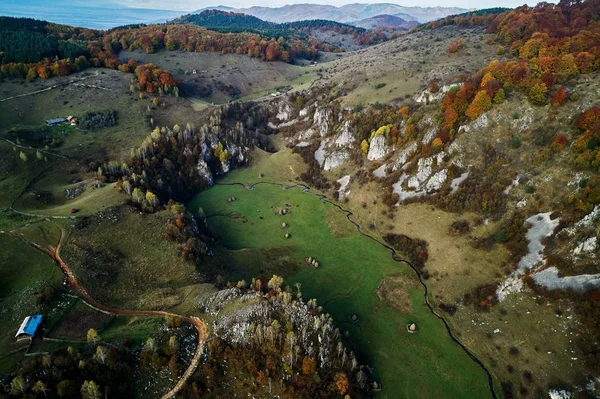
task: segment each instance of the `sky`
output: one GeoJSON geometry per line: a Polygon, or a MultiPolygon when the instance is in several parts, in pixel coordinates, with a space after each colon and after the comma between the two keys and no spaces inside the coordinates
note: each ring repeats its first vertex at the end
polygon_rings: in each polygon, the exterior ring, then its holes
{"type": "Polygon", "coordinates": [[[480,0],[407,0],[400,2],[380,0],[302,0],[298,1],[288,0],[217,0],[213,3],[203,0],[170,0],[166,2],[163,0],[109,0],[112,2],[128,7],[155,8],[187,11],[191,11],[210,6],[224,5],[236,8],[246,8],[256,5],[272,7],[276,7],[294,3],[305,3],[328,4],[338,6],[350,3],[392,3],[404,6],[412,6],[433,7],[438,6],[471,8],[510,7],[517,7],[524,4],[535,5],[538,1],[514,0],[487,0],[483,2],[480,0]]]}

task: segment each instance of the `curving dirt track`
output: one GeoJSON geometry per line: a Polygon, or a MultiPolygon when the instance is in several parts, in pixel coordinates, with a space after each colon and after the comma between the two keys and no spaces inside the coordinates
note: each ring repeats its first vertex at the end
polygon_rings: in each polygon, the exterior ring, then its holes
{"type": "Polygon", "coordinates": [[[36,243],[26,240],[32,246],[50,256],[59,266],[67,278],[68,285],[76,291],[82,300],[92,307],[105,312],[120,315],[149,316],[168,316],[178,318],[193,325],[196,329],[198,333],[198,345],[195,353],[187,369],[178,382],[171,390],[162,396],[162,399],[169,399],[175,396],[183,387],[186,382],[195,370],[200,360],[203,350],[205,340],[208,334],[208,330],[206,324],[197,317],[190,317],[164,311],[118,309],[107,306],[100,303],[90,296],[85,288],[80,285],[69,266],[64,262],[60,256],[60,248],[62,247],[64,239],[64,231],[61,231],[60,241],[56,247],[52,246],[45,248],[36,243]]]}

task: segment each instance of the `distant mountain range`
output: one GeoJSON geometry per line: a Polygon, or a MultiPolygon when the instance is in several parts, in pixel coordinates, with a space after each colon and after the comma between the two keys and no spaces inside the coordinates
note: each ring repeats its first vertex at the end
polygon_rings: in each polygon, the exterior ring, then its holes
{"type": "Polygon", "coordinates": [[[295,4],[272,8],[268,7],[255,6],[248,8],[234,8],[226,6],[205,7],[193,13],[199,13],[205,10],[214,9],[251,15],[266,21],[282,23],[304,20],[322,19],[345,23],[349,23],[383,15],[399,17],[406,21],[415,21],[419,23],[423,23],[442,18],[448,15],[460,14],[469,11],[468,9],[453,7],[408,7],[387,3],[365,4],[356,3],[338,7],[329,5],[309,4],[295,4]]]}
{"type": "Polygon", "coordinates": [[[396,30],[409,30],[419,25],[419,23],[413,20],[406,20],[397,16],[384,14],[352,22],[350,24],[357,27],[368,29],[384,28],[396,30]]]}

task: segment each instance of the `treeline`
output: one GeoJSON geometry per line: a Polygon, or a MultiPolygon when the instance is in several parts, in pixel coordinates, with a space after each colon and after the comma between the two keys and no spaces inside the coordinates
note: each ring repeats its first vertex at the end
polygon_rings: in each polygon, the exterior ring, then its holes
{"type": "Polygon", "coordinates": [[[194,24],[214,31],[230,33],[237,33],[244,32],[255,33],[267,38],[272,38],[276,39],[280,37],[287,39],[292,38],[307,39],[307,35],[284,25],[265,21],[253,16],[240,13],[229,12],[217,10],[206,10],[198,14],[190,14],[171,21],[171,23],[182,24],[194,24]]]}
{"type": "Polygon", "coordinates": [[[304,33],[286,38],[282,36],[272,37],[254,33],[225,33],[212,31],[193,25],[137,25],[133,27],[117,28],[106,32],[77,28],[28,19],[1,17],[0,24],[0,78],[25,78],[31,80],[39,77],[45,79],[55,76],[65,76],[88,67],[102,67],[134,73],[136,65],[130,62],[123,65],[117,56],[122,49],[141,50],[147,53],[153,53],[160,50],[181,50],[191,52],[214,52],[243,54],[269,61],[277,60],[291,62],[298,58],[315,59],[321,51],[339,50],[314,38],[305,37],[304,33]]]}
{"type": "Polygon", "coordinates": [[[451,15],[441,19],[427,23],[416,29],[434,29],[439,27],[452,25],[465,26],[488,26],[497,16],[510,10],[509,8],[499,7],[490,8],[473,11],[455,15],[451,15]]]}
{"type": "Polygon", "coordinates": [[[105,43],[111,46],[117,52],[122,49],[141,50],[147,53],[153,53],[160,50],[182,50],[190,52],[213,52],[245,54],[252,57],[261,58],[269,61],[276,60],[290,62],[297,58],[314,59],[320,51],[333,51],[334,47],[313,38],[305,39],[277,37],[278,40],[266,38],[258,34],[246,32],[238,33],[226,33],[211,31],[201,27],[187,24],[189,25],[154,25],[132,29],[118,29],[107,32],[104,39],[105,43]]]}
{"type": "Polygon", "coordinates": [[[253,16],[217,10],[206,10],[199,14],[188,15],[172,21],[173,23],[186,24],[193,24],[220,32],[235,33],[245,32],[258,34],[267,39],[304,40],[326,49],[323,51],[337,51],[341,50],[325,43],[321,43],[311,37],[314,30],[331,31],[341,34],[352,35],[359,44],[366,45],[376,44],[387,40],[387,36],[382,32],[371,31],[366,29],[327,20],[308,20],[277,24],[265,21],[253,16]]]}

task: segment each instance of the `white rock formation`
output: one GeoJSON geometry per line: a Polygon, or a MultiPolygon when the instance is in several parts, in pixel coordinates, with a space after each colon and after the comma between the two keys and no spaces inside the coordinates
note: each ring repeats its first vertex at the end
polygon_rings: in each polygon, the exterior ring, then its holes
{"type": "Polygon", "coordinates": [[[400,152],[395,160],[393,165],[392,170],[395,171],[404,166],[406,163],[410,155],[411,156],[417,149],[417,143],[412,143],[407,147],[400,152]]]}
{"type": "Polygon", "coordinates": [[[340,185],[340,187],[338,191],[339,195],[339,200],[343,199],[349,195],[351,191],[347,188],[350,182],[350,175],[347,175],[343,177],[337,180],[337,181],[340,185]]]}
{"type": "Polygon", "coordinates": [[[285,102],[286,103],[281,103],[278,110],[278,114],[276,116],[277,119],[281,121],[286,121],[290,118],[292,111],[291,107],[290,107],[289,103],[285,102]]]}
{"type": "Polygon", "coordinates": [[[527,232],[526,237],[528,241],[528,252],[519,262],[518,267],[504,282],[499,285],[496,292],[497,296],[500,301],[504,300],[509,293],[519,292],[522,288],[523,284],[521,279],[525,272],[542,263],[543,261],[543,253],[544,247],[541,242],[545,238],[551,235],[559,223],[559,219],[550,219],[551,212],[534,215],[526,220],[524,224],[530,224],[531,226],[527,232]]]}
{"type": "Polygon", "coordinates": [[[207,181],[208,181],[210,185],[214,185],[214,180],[212,174],[208,165],[205,160],[199,160],[198,165],[197,163],[196,169],[199,175],[207,181]]]}
{"type": "Polygon", "coordinates": [[[543,253],[544,247],[541,242],[543,238],[549,237],[553,233],[554,229],[559,225],[559,218],[552,220],[550,218],[551,212],[541,213],[528,218],[525,222],[531,224],[531,226],[527,232],[526,237],[528,241],[528,253],[520,261],[518,265],[519,269],[523,271],[530,269],[535,266],[539,265],[543,260],[543,253]]]}
{"type": "Polygon", "coordinates": [[[299,111],[299,117],[303,117],[307,116],[310,110],[310,107],[307,107],[303,108],[303,109],[299,111]]]}
{"type": "Polygon", "coordinates": [[[312,127],[307,130],[300,133],[298,137],[298,140],[302,141],[303,140],[307,140],[311,138],[315,133],[315,131],[312,127]]]}
{"type": "Polygon", "coordinates": [[[349,155],[347,151],[343,150],[338,150],[328,151],[327,145],[328,143],[328,139],[323,139],[319,148],[315,152],[314,156],[317,161],[322,168],[326,171],[333,169],[339,166],[345,162],[349,155]]]}
{"type": "Polygon", "coordinates": [[[437,127],[433,127],[426,131],[426,132],[423,137],[422,142],[423,144],[427,144],[432,142],[438,131],[438,129],[437,127]]]}
{"type": "Polygon", "coordinates": [[[450,184],[451,189],[451,193],[455,192],[459,187],[461,183],[465,181],[469,175],[470,171],[469,168],[468,170],[460,175],[460,176],[453,179],[450,184]]]}
{"type": "Polygon", "coordinates": [[[385,173],[386,164],[383,164],[372,172],[373,176],[380,178],[386,177],[386,171],[385,173]]]}
{"type": "Polygon", "coordinates": [[[574,396],[573,395],[570,391],[563,389],[552,389],[548,392],[550,399],[570,399],[574,396]]]}
{"type": "Polygon", "coordinates": [[[438,101],[442,99],[445,93],[446,93],[453,87],[461,86],[459,82],[458,84],[445,85],[441,87],[437,93],[432,93],[428,90],[425,90],[414,97],[414,100],[418,103],[426,103],[427,101],[431,102],[438,101]]]}
{"type": "Polygon", "coordinates": [[[425,187],[425,191],[428,193],[431,193],[439,190],[445,182],[447,179],[447,171],[448,170],[444,169],[439,171],[432,176],[427,183],[425,187]]]}
{"type": "Polygon", "coordinates": [[[594,256],[596,254],[598,247],[597,237],[593,236],[582,242],[573,249],[572,253],[574,256],[585,255],[590,255],[594,256]]]}
{"type": "Polygon", "coordinates": [[[333,169],[343,164],[347,159],[349,155],[346,151],[334,151],[325,157],[325,161],[323,165],[323,170],[328,171],[333,169]]]}
{"type": "Polygon", "coordinates": [[[315,125],[318,130],[319,134],[323,137],[327,134],[329,129],[328,116],[327,117],[328,112],[326,109],[322,109],[317,107],[313,119],[313,125],[315,125]]]}
{"type": "Polygon", "coordinates": [[[555,267],[550,267],[533,275],[533,279],[535,283],[550,290],[554,290],[558,289],[562,290],[571,289],[580,292],[592,290],[600,288],[600,274],[593,274],[595,275],[586,274],[571,276],[559,277],[558,269],[555,267]]]}
{"type": "Polygon", "coordinates": [[[388,151],[386,143],[386,139],[384,135],[379,135],[374,137],[371,141],[369,146],[369,150],[367,155],[367,159],[372,161],[375,160],[379,160],[385,157],[388,151]]]}
{"type": "Polygon", "coordinates": [[[475,130],[483,129],[487,127],[489,123],[488,117],[487,113],[484,113],[476,119],[469,123],[460,127],[459,128],[459,132],[462,128],[462,131],[466,133],[475,130]]]}
{"type": "Polygon", "coordinates": [[[430,176],[432,172],[432,168],[433,158],[432,157],[428,158],[420,158],[418,161],[418,169],[416,175],[409,178],[407,184],[409,188],[420,189],[421,187],[421,183],[425,181],[430,176]]]}
{"type": "Polygon", "coordinates": [[[351,121],[345,121],[342,131],[338,136],[334,142],[337,147],[350,147],[354,141],[355,140],[354,136],[350,130],[351,121]]]}

